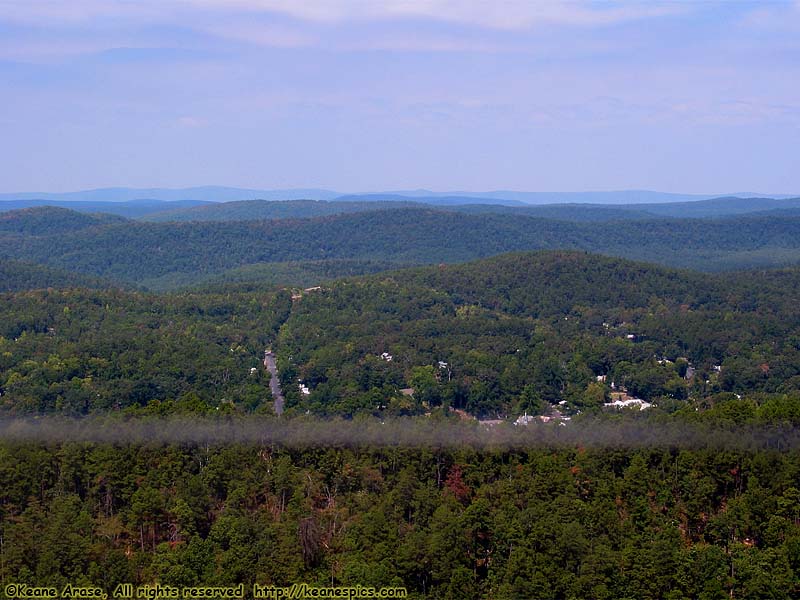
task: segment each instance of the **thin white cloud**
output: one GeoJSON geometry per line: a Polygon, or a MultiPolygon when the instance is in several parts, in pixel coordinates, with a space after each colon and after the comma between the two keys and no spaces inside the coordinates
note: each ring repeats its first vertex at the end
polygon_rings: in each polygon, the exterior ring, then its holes
{"type": "Polygon", "coordinates": [[[177,119],[177,124],[182,127],[187,128],[197,128],[206,125],[206,120],[191,116],[182,116],[177,119]]]}
{"type": "MultiPolygon", "coordinates": [[[[538,50],[543,42],[525,33],[567,27],[590,29],[637,20],[654,19],[695,10],[701,3],[629,0],[621,2],[533,0],[70,0],[0,0],[0,22],[48,29],[47,40],[25,40],[14,48],[7,43],[1,54],[6,57],[33,60],[59,55],[66,56],[121,46],[181,46],[187,42],[178,40],[158,41],[136,39],[148,27],[176,27],[215,37],[225,42],[277,48],[320,47],[350,51],[378,50],[440,52],[493,52],[538,50]],[[451,27],[417,27],[420,22],[447,24],[451,27]],[[124,44],[118,39],[127,27],[131,34],[124,44]],[[474,28],[468,35],[458,26],[474,28]],[[63,34],[80,32],[80,38],[63,34]]],[[[759,4],[751,10],[743,11],[743,17],[765,26],[785,22],[785,12],[794,10],[800,3],[759,4]]],[[[559,49],[560,56],[586,44],[588,35],[559,49]]]]}
{"type": "Polygon", "coordinates": [[[318,38],[310,33],[291,28],[266,24],[257,24],[248,22],[229,20],[225,22],[197,25],[196,29],[223,39],[261,46],[280,48],[296,48],[312,46],[318,42],[318,38]]]}
{"type": "Polygon", "coordinates": [[[182,0],[183,4],[214,8],[235,8],[258,12],[276,12],[302,20],[332,23],[344,22],[407,19],[424,19],[497,29],[523,29],[539,25],[564,25],[587,26],[605,25],[684,12],[689,8],[688,4],[657,2],[633,2],[603,3],[580,0],[566,2],[551,0],[331,0],[302,1],[291,0],[182,0]]]}
{"type": "Polygon", "coordinates": [[[97,18],[125,18],[135,20],[158,21],[196,10],[219,12],[279,13],[301,20],[327,23],[358,22],[405,19],[431,20],[497,29],[523,29],[540,25],[599,26],[684,12],[692,5],[686,3],[637,1],[606,3],[577,0],[566,2],[551,0],[137,0],[0,0],[0,20],[25,23],[48,22],[74,23],[97,18]]]}
{"type": "Polygon", "coordinates": [[[150,0],[135,2],[119,0],[0,0],[0,22],[37,25],[57,23],[66,25],[77,24],[99,18],[127,19],[134,21],[148,21],[157,20],[165,14],[171,3],[167,1],[163,2],[154,2],[150,0]]]}
{"type": "Polygon", "coordinates": [[[746,28],[774,31],[800,31],[800,0],[795,0],[792,2],[784,3],[778,2],[761,4],[751,11],[745,13],[741,19],[740,24],[746,28]]]}
{"type": "Polygon", "coordinates": [[[13,61],[44,62],[51,60],[103,51],[110,47],[109,43],[92,39],[80,40],[67,40],[61,39],[56,41],[50,40],[17,40],[2,39],[0,43],[0,59],[13,61]]]}

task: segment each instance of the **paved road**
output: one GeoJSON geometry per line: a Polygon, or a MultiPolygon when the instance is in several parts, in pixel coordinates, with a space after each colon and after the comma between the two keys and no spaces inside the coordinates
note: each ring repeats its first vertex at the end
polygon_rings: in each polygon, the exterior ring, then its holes
{"type": "Polygon", "coordinates": [[[265,351],[264,365],[268,370],[271,376],[270,383],[271,392],[274,399],[274,410],[277,415],[282,415],[285,400],[281,390],[274,354],[269,351],[265,351]]]}

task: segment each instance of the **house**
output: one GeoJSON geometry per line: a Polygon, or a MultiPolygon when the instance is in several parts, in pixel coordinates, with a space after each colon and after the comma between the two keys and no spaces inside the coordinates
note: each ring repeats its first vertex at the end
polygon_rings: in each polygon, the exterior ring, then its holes
{"type": "MultiPolygon", "coordinates": [[[[621,396],[609,403],[604,403],[603,407],[617,409],[638,407],[641,411],[651,407],[653,403],[649,403],[641,399],[627,396],[627,394],[622,394],[621,396]]],[[[612,394],[612,399],[614,395],[612,394]]]]}
{"type": "Polygon", "coordinates": [[[557,422],[561,425],[564,425],[566,421],[570,421],[572,417],[564,416],[558,409],[552,409],[549,415],[530,416],[525,413],[514,421],[514,425],[522,425],[526,426],[537,420],[543,423],[557,422]]]}
{"type": "Polygon", "coordinates": [[[520,416],[514,421],[514,425],[523,425],[527,426],[530,423],[534,421],[538,417],[527,415],[527,411],[524,415],[520,416]]]}
{"type": "Polygon", "coordinates": [[[393,356],[389,353],[387,352],[383,352],[380,356],[381,358],[387,362],[391,362],[393,360],[393,356]]]}

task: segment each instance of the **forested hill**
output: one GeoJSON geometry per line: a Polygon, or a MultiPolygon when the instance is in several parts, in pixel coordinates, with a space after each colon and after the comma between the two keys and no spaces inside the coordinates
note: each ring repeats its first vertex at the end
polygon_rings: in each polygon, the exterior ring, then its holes
{"type": "Polygon", "coordinates": [[[601,309],[646,307],[654,303],[685,304],[696,307],[712,303],[719,305],[730,291],[724,284],[728,278],[710,276],[690,271],[679,271],[648,264],[572,251],[506,254],[475,262],[431,268],[410,269],[390,275],[401,286],[421,286],[446,292],[456,304],[478,305],[486,309],[538,317],[568,314],[582,307],[601,309]]]}
{"type": "MultiPolygon", "coordinates": [[[[507,214],[567,221],[594,222],[621,220],[651,219],[662,216],[640,210],[633,206],[597,205],[555,205],[535,206],[477,203],[477,199],[465,197],[456,198],[461,204],[437,204],[430,199],[397,197],[393,200],[369,200],[367,196],[356,200],[319,201],[315,200],[268,201],[262,200],[231,202],[166,210],[142,216],[141,220],[151,222],[228,221],[298,218],[309,218],[359,212],[405,208],[415,208],[472,214],[507,214]]],[[[676,209],[674,217],[686,216],[676,209]]]]}
{"type": "MultiPolygon", "coordinates": [[[[282,329],[278,346],[286,385],[289,410],[354,414],[384,405],[390,411],[417,411],[443,405],[491,416],[543,412],[556,403],[579,410],[592,410],[609,399],[611,381],[663,409],[678,410],[713,405],[716,393],[796,393],[800,388],[800,310],[795,300],[800,284],[800,269],[711,275],[676,270],[577,252],[514,253],[463,265],[419,268],[339,281],[305,294],[282,329]],[[404,386],[416,390],[413,403],[396,392],[404,386]],[[299,377],[310,390],[310,395],[298,394],[296,382],[299,377]]],[[[757,405],[751,402],[739,408],[752,415],[757,405]]]]}
{"type": "MultiPolygon", "coordinates": [[[[718,311],[751,312],[791,315],[800,315],[800,306],[794,300],[800,296],[800,267],[709,274],[574,251],[541,251],[504,254],[483,260],[454,265],[412,268],[386,275],[403,286],[413,285],[446,291],[457,303],[479,305],[488,309],[514,314],[549,317],[579,312],[586,309],[598,310],[681,307],[684,311],[706,309],[718,311]]],[[[381,274],[362,281],[377,281],[385,278],[381,274]]]]}
{"type": "Polygon", "coordinates": [[[640,204],[633,207],[637,210],[651,215],[678,218],[697,218],[724,217],[776,210],[790,210],[800,208],[800,198],[758,198],[750,197],[744,198],[732,196],[685,202],[640,204]]]}
{"type": "Polygon", "coordinates": [[[99,289],[111,287],[117,285],[107,280],[52,268],[47,266],[12,260],[0,260],[0,292],[55,288],[78,287],[99,289]]]}
{"type": "Polygon", "coordinates": [[[209,203],[200,201],[184,200],[165,201],[144,199],[123,201],[109,201],[37,199],[2,200],[3,194],[0,194],[0,213],[20,209],[46,207],[57,207],[85,213],[104,213],[116,215],[128,218],[139,218],[154,213],[198,206],[209,203]]]}
{"type": "Polygon", "coordinates": [[[277,201],[254,200],[207,204],[194,207],[184,207],[146,215],[141,220],[154,222],[217,221],[231,221],[309,218],[368,211],[383,210],[390,208],[421,207],[422,205],[409,199],[388,204],[384,201],[343,201],[299,200],[277,201]]]}
{"type": "Polygon", "coordinates": [[[252,294],[235,292],[154,296],[118,289],[99,290],[65,289],[0,293],[0,413],[56,413],[73,415],[147,405],[160,411],[199,412],[237,407],[241,410],[269,409],[271,403],[260,368],[264,349],[274,338],[279,326],[287,317],[291,302],[288,291],[252,294]]]}
{"type": "Polygon", "coordinates": [[[221,286],[220,290],[155,296],[121,290],[46,290],[3,294],[0,306],[0,404],[11,412],[46,411],[85,412],[174,400],[191,391],[201,397],[206,411],[227,403],[241,411],[265,406],[264,390],[247,388],[251,368],[260,366],[265,346],[276,350],[289,408],[328,414],[374,413],[413,414],[444,404],[485,415],[536,412],[563,400],[573,409],[595,408],[608,397],[611,381],[626,385],[633,394],[673,409],[700,406],[718,392],[796,393],[800,388],[800,269],[708,275],[571,251],[508,254],[466,264],[415,268],[344,279],[307,290],[292,302],[287,291],[253,292],[242,286],[221,286]],[[226,384],[230,381],[248,390],[246,403],[226,384]],[[398,392],[405,388],[421,389],[412,402],[398,392]],[[308,397],[298,395],[298,377],[312,390],[308,397]],[[684,377],[690,364],[699,372],[697,378],[684,377]],[[608,376],[607,383],[597,386],[596,376],[608,376]]]}
{"type": "Polygon", "coordinates": [[[108,214],[87,214],[60,207],[45,206],[43,207],[35,207],[0,213],[0,235],[13,235],[48,236],[77,231],[97,226],[104,225],[120,224],[125,222],[124,218],[108,214]]]}
{"type": "Polygon", "coordinates": [[[594,222],[664,218],[720,218],[773,211],[797,211],[800,206],[800,199],[745,198],[731,197],[669,203],[621,205],[617,204],[567,204],[527,205],[520,202],[493,203],[485,199],[466,197],[409,197],[394,195],[363,195],[341,198],[334,201],[304,200],[271,201],[257,200],[207,204],[194,207],[169,207],[160,212],[152,212],[141,217],[145,221],[161,222],[168,221],[225,221],[285,218],[308,218],[356,212],[397,208],[429,208],[473,214],[511,214],[565,221],[594,222]]]}
{"type": "Polygon", "coordinates": [[[40,208],[4,213],[0,222],[0,257],[35,262],[85,274],[138,283],[154,278],[184,274],[186,284],[206,275],[255,263],[341,259],[382,261],[406,264],[428,264],[460,262],[510,251],[541,249],[579,249],[664,264],[708,270],[791,264],[800,260],[800,218],[745,217],[715,220],[652,220],[598,223],[572,223],[514,215],[492,214],[475,215],[426,209],[392,209],[318,218],[263,221],[184,223],[146,223],[109,216],[91,216],[54,208],[40,208]]]}
{"type": "Polygon", "coordinates": [[[439,265],[342,280],[300,293],[231,291],[153,295],[119,290],[40,290],[0,294],[0,427],[8,437],[0,445],[0,527],[3,541],[0,579],[32,586],[96,585],[112,595],[117,585],[219,586],[313,582],[339,586],[404,586],[415,599],[642,598],[795,598],[800,590],[800,502],[797,433],[800,416],[800,269],[704,275],[572,251],[505,254],[463,265],[439,265]],[[262,363],[267,346],[275,351],[287,406],[280,419],[255,422],[250,416],[272,413],[271,376],[262,363]],[[405,447],[399,432],[436,431],[433,445],[405,447]],[[204,423],[231,433],[231,443],[215,443],[196,428],[204,423]],[[624,393],[647,403],[620,411],[605,405],[624,393]],[[67,431],[98,433],[106,443],[65,437],[67,431]],[[512,446],[492,444],[496,432],[522,441],[512,446]],[[317,415],[353,416],[353,420],[316,420],[317,415]],[[288,431],[286,446],[268,431],[288,431]],[[51,415],[101,417],[65,421],[51,415]],[[135,428],[148,438],[130,443],[135,428]],[[38,437],[19,442],[21,429],[38,437]],[[477,423],[473,416],[507,421],[477,423]],[[378,436],[352,439],[352,431],[378,436]]]}

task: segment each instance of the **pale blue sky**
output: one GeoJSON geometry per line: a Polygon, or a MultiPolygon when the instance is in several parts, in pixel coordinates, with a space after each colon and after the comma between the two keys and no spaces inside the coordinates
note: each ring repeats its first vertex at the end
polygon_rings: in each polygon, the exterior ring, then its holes
{"type": "Polygon", "coordinates": [[[706,193],[737,192],[800,193],[800,2],[529,2],[303,0],[0,0],[0,191],[65,191],[103,186],[176,187],[213,184],[259,188],[316,187],[355,191],[419,188],[461,190],[514,189],[536,191],[636,189],[706,193]]]}

